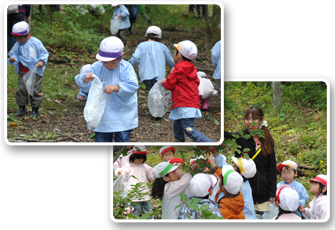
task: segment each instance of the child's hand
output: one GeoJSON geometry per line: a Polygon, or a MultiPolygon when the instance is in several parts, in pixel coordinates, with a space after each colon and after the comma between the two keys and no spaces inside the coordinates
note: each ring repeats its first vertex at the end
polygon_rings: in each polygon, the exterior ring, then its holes
{"type": "Polygon", "coordinates": [[[271,197],[270,199],[269,197],[269,201],[272,205],[275,201],[275,197],[271,197]]]}
{"type": "Polygon", "coordinates": [[[196,170],[199,166],[199,164],[195,162],[191,165],[191,167],[192,171],[196,170]]]}
{"type": "Polygon", "coordinates": [[[10,56],[9,61],[13,63],[14,61],[15,63],[15,58],[13,57],[11,57],[10,56]]]}
{"type": "Polygon", "coordinates": [[[123,170],[121,169],[119,169],[118,172],[120,174],[122,174],[123,170]]]}
{"type": "Polygon", "coordinates": [[[110,94],[115,91],[115,92],[119,92],[119,86],[113,85],[108,85],[104,88],[103,92],[107,93],[105,94],[110,94]]]}
{"type": "Polygon", "coordinates": [[[299,210],[304,213],[305,213],[305,209],[300,205],[299,206],[299,210]]]}
{"type": "Polygon", "coordinates": [[[83,82],[86,84],[91,81],[93,81],[95,77],[93,77],[93,73],[89,73],[83,78],[83,82]]]}
{"type": "Polygon", "coordinates": [[[44,61],[39,61],[36,65],[36,67],[41,68],[43,67],[44,63],[44,61]]]}

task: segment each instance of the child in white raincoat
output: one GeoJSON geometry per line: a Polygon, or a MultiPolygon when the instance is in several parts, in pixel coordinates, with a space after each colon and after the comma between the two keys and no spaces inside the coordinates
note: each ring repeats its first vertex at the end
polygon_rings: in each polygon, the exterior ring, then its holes
{"type": "MultiPolygon", "coordinates": [[[[133,149],[131,154],[129,158],[129,163],[115,171],[115,175],[117,176],[121,175],[124,186],[124,188],[128,193],[132,189],[133,185],[134,185],[140,182],[144,182],[145,188],[142,192],[143,193],[149,192],[149,187],[145,184],[148,183],[148,177],[152,182],[154,179],[152,173],[153,168],[149,166],[145,163],[146,157],[147,152],[145,146],[138,146],[140,150],[133,149]],[[134,175],[137,179],[133,178],[134,175]]],[[[139,216],[141,209],[143,213],[147,213],[152,209],[150,201],[150,195],[148,194],[143,196],[141,200],[135,197],[132,201],[132,205],[134,208],[133,215],[139,216]]]]}
{"type": "Polygon", "coordinates": [[[95,75],[99,78],[101,82],[106,82],[107,86],[102,90],[107,94],[107,100],[105,110],[100,122],[96,128],[92,130],[95,131],[95,142],[113,142],[115,135],[115,142],[129,142],[131,130],[138,127],[138,118],[137,91],[139,87],[136,74],[132,66],[127,61],[123,60],[124,55],[124,46],[121,40],[115,36],[111,36],[102,40],[100,44],[99,51],[96,57],[99,61],[92,64],[90,70],[86,73],[77,75],[75,79],[78,86],[85,91],[88,92],[95,75]]]}

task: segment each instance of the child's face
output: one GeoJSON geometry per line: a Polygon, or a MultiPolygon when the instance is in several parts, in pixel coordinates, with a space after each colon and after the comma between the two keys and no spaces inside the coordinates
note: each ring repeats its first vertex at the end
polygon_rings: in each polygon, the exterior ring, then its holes
{"type": "Polygon", "coordinates": [[[173,56],[174,61],[176,64],[178,63],[182,60],[181,53],[180,55],[179,51],[177,55],[177,51],[176,48],[173,56]]]}
{"type": "Polygon", "coordinates": [[[170,151],[165,152],[162,156],[163,161],[167,162],[172,159],[174,158],[174,152],[172,150],[168,150],[170,151]]]}
{"type": "Polygon", "coordinates": [[[179,180],[182,176],[180,172],[181,171],[176,171],[179,169],[177,169],[172,172],[168,173],[168,175],[164,176],[163,179],[168,182],[175,181],[179,180]]]}
{"type": "Polygon", "coordinates": [[[105,68],[106,68],[111,71],[112,70],[116,69],[120,63],[123,58],[125,54],[124,52],[121,56],[121,57],[118,58],[112,61],[106,62],[102,62],[105,68]]]}
{"type": "Polygon", "coordinates": [[[144,160],[143,159],[139,159],[135,158],[133,162],[133,163],[138,164],[142,164],[144,160]]]}
{"type": "Polygon", "coordinates": [[[292,183],[296,174],[295,174],[293,169],[290,167],[283,167],[281,171],[281,175],[283,179],[285,182],[285,183],[289,184],[292,183]]]}
{"type": "MultiPolygon", "coordinates": [[[[310,192],[314,194],[316,196],[320,195],[320,190],[319,192],[320,188],[320,184],[317,182],[312,182],[310,185],[310,192]]],[[[321,193],[326,191],[328,189],[325,187],[324,187],[322,192],[321,190],[321,193]]]]}
{"type": "Polygon", "coordinates": [[[25,36],[14,36],[14,37],[18,43],[22,45],[26,43],[29,38],[29,35],[25,36]]]}
{"type": "MultiPolygon", "coordinates": [[[[181,166],[179,167],[174,171],[179,178],[180,179],[184,174],[183,169],[181,166]]],[[[181,164],[180,162],[179,164],[181,164]]]]}

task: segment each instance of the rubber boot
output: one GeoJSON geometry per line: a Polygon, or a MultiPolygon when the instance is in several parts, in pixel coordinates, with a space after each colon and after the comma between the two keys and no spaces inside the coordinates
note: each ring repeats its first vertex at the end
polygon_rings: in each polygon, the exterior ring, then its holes
{"type": "Polygon", "coordinates": [[[32,111],[29,115],[31,117],[38,117],[38,109],[40,108],[36,107],[34,107],[33,106],[32,111]]]}
{"type": "Polygon", "coordinates": [[[26,107],[24,106],[19,106],[19,111],[17,113],[18,116],[24,116],[26,107]]]}
{"type": "Polygon", "coordinates": [[[209,98],[206,99],[203,99],[202,103],[203,101],[202,106],[202,111],[207,111],[209,106],[209,102],[208,104],[209,98]]]}

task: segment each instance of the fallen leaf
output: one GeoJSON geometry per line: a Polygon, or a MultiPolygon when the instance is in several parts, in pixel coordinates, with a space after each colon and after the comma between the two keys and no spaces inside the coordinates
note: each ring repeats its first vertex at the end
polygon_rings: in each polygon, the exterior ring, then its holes
{"type": "Polygon", "coordinates": [[[220,115],[222,114],[219,112],[215,114],[220,115]]]}
{"type": "Polygon", "coordinates": [[[17,126],[17,123],[11,123],[12,124],[8,125],[14,127],[17,126]]]}

